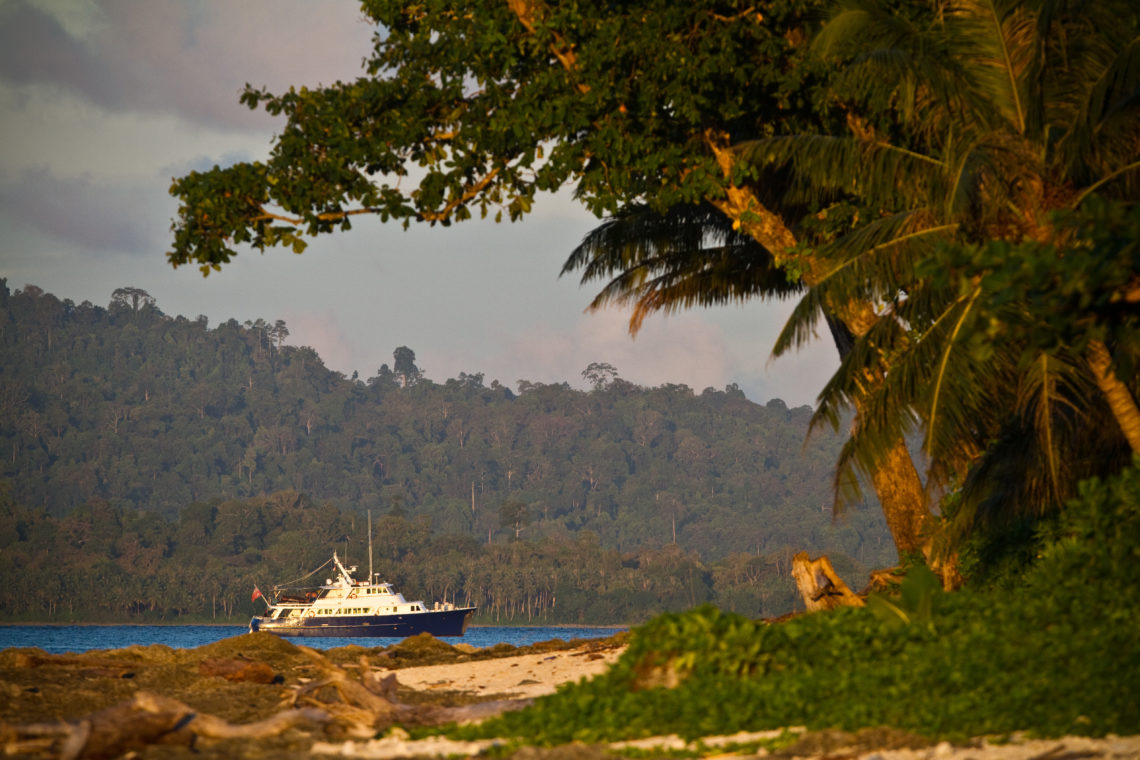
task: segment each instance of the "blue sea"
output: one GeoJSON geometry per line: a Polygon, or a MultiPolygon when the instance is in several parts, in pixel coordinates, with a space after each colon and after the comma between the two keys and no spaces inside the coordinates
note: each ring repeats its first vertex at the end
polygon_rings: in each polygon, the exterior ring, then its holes
{"type": "MultiPolygon", "coordinates": [[[[51,653],[71,653],[121,648],[133,645],[163,644],[177,649],[192,648],[248,633],[247,626],[145,625],[0,625],[0,649],[15,647],[37,647],[51,653]]],[[[499,643],[521,646],[554,639],[603,638],[627,629],[622,628],[471,626],[463,637],[448,637],[441,640],[451,644],[464,643],[481,648],[493,646],[499,643]]],[[[315,648],[326,649],[353,644],[368,647],[381,647],[400,642],[398,638],[310,638],[290,638],[294,642],[315,648]]]]}

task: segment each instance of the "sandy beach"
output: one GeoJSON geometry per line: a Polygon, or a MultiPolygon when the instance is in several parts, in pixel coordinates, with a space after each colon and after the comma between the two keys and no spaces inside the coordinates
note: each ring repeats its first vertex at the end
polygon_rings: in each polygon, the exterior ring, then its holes
{"type": "Polygon", "coordinates": [[[465,662],[402,668],[392,670],[401,685],[419,691],[437,690],[466,692],[481,697],[494,696],[499,699],[533,698],[553,693],[560,684],[592,677],[601,673],[620,656],[625,647],[621,647],[596,652],[588,648],[465,662]]]}

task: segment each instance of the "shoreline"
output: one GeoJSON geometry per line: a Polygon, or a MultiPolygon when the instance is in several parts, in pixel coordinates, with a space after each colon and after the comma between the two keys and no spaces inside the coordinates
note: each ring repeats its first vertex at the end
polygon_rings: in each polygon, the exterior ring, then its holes
{"type": "MultiPolygon", "coordinates": [[[[168,622],[164,621],[150,622],[69,622],[0,621],[0,627],[173,627],[180,626],[244,628],[248,627],[247,623],[168,622]]],[[[469,624],[467,629],[514,628],[530,629],[551,628],[570,629],[627,631],[633,628],[635,624],[564,624],[558,623],[536,624],[517,624],[504,623],[500,624],[469,624]]],[[[463,636],[446,638],[453,638],[461,641],[463,636]]]]}

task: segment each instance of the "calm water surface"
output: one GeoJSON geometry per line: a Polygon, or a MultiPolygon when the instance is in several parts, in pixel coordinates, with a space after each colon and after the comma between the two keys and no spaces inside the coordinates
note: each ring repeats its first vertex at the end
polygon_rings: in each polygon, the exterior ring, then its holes
{"type": "MultiPolygon", "coordinates": [[[[0,649],[15,647],[38,647],[50,653],[83,652],[93,650],[116,649],[132,645],[162,644],[174,648],[192,648],[247,633],[247,626],[192,626],[91,625],[75,626],[0,625],[0,649]]],[[[553,639],[596,638],[610,636],[625,628],[543,627],[481,626],[468,628],[464,637],[449,637],[441,640],[451,644],[464,643],[481,648],[503,643],[520,646],[553,639]]],[[[380,647],[399,642],[400,638],[327,638],[311,637],[289,639],[295,643],[323,649],[353,644],[370,647],[380,647]]]]}

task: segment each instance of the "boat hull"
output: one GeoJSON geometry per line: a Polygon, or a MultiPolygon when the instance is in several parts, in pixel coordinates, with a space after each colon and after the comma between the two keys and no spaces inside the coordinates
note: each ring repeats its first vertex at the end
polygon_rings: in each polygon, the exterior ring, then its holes
{"type": "Polygon", "coordinates": [[[325,616],[305,618],[298,622],[255,617],[251,620],[250,627],[251,632],[263,631],[286,637],[341,637],[402,638],[426,632],[437,637],[462,636],[476,608],[469,607],[446,610],[434,610],[422,612],[368,616],[325,616]]]}

